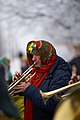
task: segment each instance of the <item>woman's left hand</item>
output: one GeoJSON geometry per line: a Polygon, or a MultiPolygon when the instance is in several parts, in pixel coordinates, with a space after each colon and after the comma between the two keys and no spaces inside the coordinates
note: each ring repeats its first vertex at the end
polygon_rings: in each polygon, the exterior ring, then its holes
{"type": "Polygon", "coordinates": [[[16,84],[16,88],[15,86],[14,89],[15,93],[14,91],[15,94],[20,92],[24,92],[25,90],[26,89],[31,85],[30,82],[25,83],[27,82],[20,82],[17,86],[16,84]]]}

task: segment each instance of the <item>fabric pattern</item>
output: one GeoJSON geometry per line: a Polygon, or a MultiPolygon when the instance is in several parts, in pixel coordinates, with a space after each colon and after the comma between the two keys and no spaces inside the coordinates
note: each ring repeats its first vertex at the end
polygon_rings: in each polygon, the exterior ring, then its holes
{"type": "Polygon", "coordinates": [[[42,40],[38,41],[32,41],[28,43],[26,50],[27,51],[28,63],[29,64],[31,65],[32,63],[31,57],[32,59],[31,55],[33,54],[42,56],[41,57],[42,66],[43,65],[45,65],[49,64],[50,60],[51,60],[52,56],[56,56],[56,51],[53,45],[46,41],[42,40]]]}

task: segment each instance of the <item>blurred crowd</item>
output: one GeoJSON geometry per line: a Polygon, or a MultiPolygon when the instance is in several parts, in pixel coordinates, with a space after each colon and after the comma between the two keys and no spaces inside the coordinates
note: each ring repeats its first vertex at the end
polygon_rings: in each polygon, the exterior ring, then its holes
{"type": "MultiPolygon", "coordinates": [[[[4,56],[3,56],[1,57],[0,58],[0,63],[2,63],[5,69],[5,78],[7,85],[10,85],[11,84],[13,75],[10,68],[11,68],[11,60],[8,58],[4,56]]],[[[27,57],[23,55],[21,55],[19,54],[20,61],[21,65],[20,67],[22,68],[20,70],[22,73],[28,68],[27,63],[27,57]]]]}

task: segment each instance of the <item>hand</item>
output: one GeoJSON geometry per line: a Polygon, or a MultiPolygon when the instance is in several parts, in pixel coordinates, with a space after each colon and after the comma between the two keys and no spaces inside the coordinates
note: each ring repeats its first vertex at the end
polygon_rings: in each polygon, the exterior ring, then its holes
{"type": "Polygon", "coordinates": [[[73,75],[71,78],[71,79],[68,84],[76,83],[76,82],[80,81],[80,75],[73,75]]]}
{"type": "Polygon", "coordinates": [[[12,81],[16,81],[20,78],[22,73],[20,72],[18,72],[16,71],[12,79],[12,81]]]}
{"type": "Polygon", "coordinates": [[[15,88],[14,86],[15,93],[14,91],[15,94],[20,92],[24,92],[25,90],[26,89],[31,85],[30,82],[25,83],[27,82],[21,82],[17,85],[16,86],[15,88]]]}

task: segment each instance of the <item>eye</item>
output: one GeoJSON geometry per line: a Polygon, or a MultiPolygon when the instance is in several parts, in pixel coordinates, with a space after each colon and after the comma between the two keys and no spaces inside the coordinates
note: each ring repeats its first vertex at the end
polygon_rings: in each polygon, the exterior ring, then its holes
{"type": "Polygon", "coordinates": [[[27,57],[30,59],[32,59],[33,58],[33,54],[26,53],[27,57]]]}

